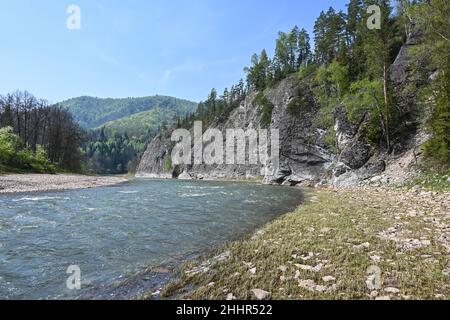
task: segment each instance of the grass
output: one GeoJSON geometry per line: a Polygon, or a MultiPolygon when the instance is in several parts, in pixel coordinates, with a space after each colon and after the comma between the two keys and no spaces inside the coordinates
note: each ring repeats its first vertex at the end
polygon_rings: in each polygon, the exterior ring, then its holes
{"type": "Polygon", "coordinates": [[[27,169],[12,167],[7,165],[1,164],[0,165],[0,174],[21,174],[40,173],[33,169],[27,169]]]}
{"type": "Polygon", "coordinates": [[[189,262],[181,268],[178,278],[169,284],[162,292],[162,297],[168,299],[178,298],[187,299],[224,299],[229,295],[238,299],[255,299],[252,289],[263,289],[271,299],[372,299],[379,297],[394,299],[450,299],[450,293],[448,273],[450,269],[449,250],[441,242],[442,232],[427,217],[433,216],[439,221],[448,223],[448,213],[442,208],[427,212],[427,206],[419,207],[422,202],[414,202],[399,191],[393,191],[389,198],[386,191],[338,191],[321,190],[309,192],[309,202],[302,205],[294,212],[286,214],[266,226],[250,238],[230,243],[218,249],[214,255],[189,262]],[[369,277],[368,268],[374,265],[381,269],[381,289],[370,291],[366,283],[369,277]],[[408,248],[411,239],[421,244],[408,248]],[[418,214],[406,214],[416,210],[418,214]],[[398,230],[392,233],[393,226],[398,230]]]}
{"type": "Polygon", "coordinates": [[[450,191],[450,170],[448,170],[447,173],[444,173],[436,171],[427,171],[416,177],[407,182],[406,185],[409,189],[417,186],[424,190],[428,190],[440,192],[450,191]]]}

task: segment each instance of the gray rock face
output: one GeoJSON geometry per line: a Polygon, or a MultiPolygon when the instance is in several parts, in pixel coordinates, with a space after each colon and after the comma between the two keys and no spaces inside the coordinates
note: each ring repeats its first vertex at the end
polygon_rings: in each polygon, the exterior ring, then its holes
{"type": "MultiPolygon", "coordinates": [[[[372,148],[365,140],[364,136],[359,131],[359,125],[349,121],[342,105],[335,109],[335,114],[334,112],[336,139],[337,147],[340,153],[338,157],[338,164],[336,168],[339,173],[343,167],[347,167],[350,169],[359,169],[369,160],[373,153],[372,148]]],[[[364,114],[358,122],[361,124],[364,120],[364,114]]]]}
{"type": "MultiPolygon", "coordinates": [[[[368,182],[374,177],[378,177],[386,168],[386,156],[368,144],[362,129],[366,115],[362,114],[360,121],[350,121],[346,115],[344,106],[336,107],[334,115],[334,130],[336,134],[336,144],[333,148],[326,143],[327,129],[319,127],[317,119],[319,108],[310,87],[312,83],[307,79],[300,82],[293,77],[289,77],[274,87],[264,91],[263,95],[273,106],[272,118],[268,130],[278,129],[280,140],[280,158],[278,164],[270,160],[266,163],[255,165],[246,164],[242,165],[187,165],[173,166],[171,162],[171,153],[175,143],[171,141],[171,132],[167,131],[161,134],[150,143],[138,167],[137,176],[157,178],[210,179],[229,178],[233,179],[252,178],[261,178],[265,183],[294,185],[301,184],[311,185],[329,183],[340,186],[352,186],[368,182]]],[[[261,129],[261,119],[263,110],[256,93],[250,93],[243,102],[224,119],[217,118],[209,128],[221,130],[225,137],[226,129],[261,129]]],[[[407,44],[401,49],[399,55],[391,67],[391,78],[398,92],[403,95],[405,103],[410,103],[411,96],[403,92],[407,86],[405,82],[411,81],[408,58],[408,49],[415,41],[410,39],[407,44]]]]}
{"type": "Polygon", "coordinates": [[[149,144],[145,153],[138,167],[136,176],[140,177],[159,178],[169,179],[174,177],[174,171],[171,167],[171,157],[172,143],[170,140],[171,133],[167,131],[159,135],[149,144]]]}
{"type": "MultiPolygon", "coordinates": [[[[264,95],[270,103],[274,106],[271,123],[268,130],[278,129],[280,138],[280,158],[279,165],[275,167],[271,160],[266,164],[252,165],[248,164],[242,165],[187,165],[168,167],[169,159],[174,143],[170,141],[171,132],[166,132],[155,138],[149,145],[142,159],[137,171],[137,176],[145,177],[176,178],[182,173],[184,178],[186,174],[195,179],[239,178],[263,178],[265,183],[287,183],[293,185],[304,182],[316,183],[325,178],[327,169],[333,162],[334,156],[324,141],[326,131],[316,126],[314,122],[318,109],[309,87],[302,83],[298,84],[292,79],[286,79],[274,88],[265,91],[264,95]]],[[[260,124],[263,106],[257,104],[256,94],[249,94],[239,107],[232,111],[228,118],[224,121],[217,119],[209,128],[220,129],[225,137],[226,129],[263,129],[260,124]]]]}

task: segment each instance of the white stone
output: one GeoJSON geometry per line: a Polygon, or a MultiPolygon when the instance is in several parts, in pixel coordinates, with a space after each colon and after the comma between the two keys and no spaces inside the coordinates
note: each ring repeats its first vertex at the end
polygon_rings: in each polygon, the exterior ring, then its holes
{"type": "Polygon", "coordinates": [[[264,290],[260,289],[253,289],[252,292],[258,300],[263,300],[268,298],[270,294],[270,293],[264,290]]]}
{"type": "Polygon", "coordinates": [[[337,280],[336,279],[335,277],[331,276],[325,276],[321,279],[325,282],[329,282],[337,280]]]}

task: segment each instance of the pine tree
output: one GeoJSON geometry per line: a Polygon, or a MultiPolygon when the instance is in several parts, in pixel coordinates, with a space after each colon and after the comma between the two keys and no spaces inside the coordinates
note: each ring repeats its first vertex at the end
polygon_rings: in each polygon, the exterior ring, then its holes
{"type": "Polygon", "coordinates": [[[288,35],[283,32],[279,32],[278,37],[276,44],[274,60],[275,68],[274,73],[275,82],[283,79],[289,74],[290,64],[289,50],[288,39],[288,35]]]}
{"type": "Polygon", "coordinates": [[[326,63],[327,59],[327,45],[326,41],[327,29],[327,16],[322,10],[319,16],[316,20],[314,27],[315,54],[315,59],[318,64],[326,63]]]}
{"type": "Polygon", "coordinates": [[[305,29],[303,29],[299,32],[298,39],[298,54],[297,65],[299,69],[302,64],[307,65],[308,65],[311,56],[310,37],[308,33],[305,29]]]}
{"type": "Polygon", "coordinates": [[[383,114],[384,121],[382,121],[383,134],[386,140],[386,146],[388,151],[391,149],[390,124],[391,109],[389,75],[388,69],[393,61],[393,48],[397,48],[398,34],[396,29],[395,20],[392,16],[392,8],[389,0],[366,0],[367,5],[375,4],[379,6],[381,10],[381,29],[369,30],[366,34],[364,48],[366,58],[367,74],[370,81],[381,81],[383,90],[383,103],[384,107],[383,114]]]}

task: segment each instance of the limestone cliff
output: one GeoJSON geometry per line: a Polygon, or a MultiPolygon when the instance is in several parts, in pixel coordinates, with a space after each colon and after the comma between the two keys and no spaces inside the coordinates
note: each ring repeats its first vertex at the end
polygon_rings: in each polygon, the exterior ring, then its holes
{"type": "MultiPolygon", "coordinates": [[[[370,183],[382,183],[394,178],[383,174],[392,165],[399,165],[404,157],[406,162],[411,162],[411,151],[419,144],[423,142],[423,135],[419,140],[416,136],[417,126],[411,126],[411,134],[407,141],[398,141],[393,153],[388,155],[370,145],[360,128],[365,119],[356,124],[348,120],[344,106],[336,106],[334,114],[334,128],[336,140],[331,146],[327,140],[327,128],[321,127],[318,120],[320,108],[313,95],[311,79],[305,78],[299,82],[294,75],[261,93],[250,93],[241,104],[226,117],[217,118],[209,127],[223,130],[237,128],[246,130],[250,128],[261,129],[261,120],[264,104],[268,102],[273,107],[271,121],[268,129],[278,129],[280,136],[280,162],[276,168],[271,162],[264,165],[217,165],[211,166],[203,165],[173,166],[171,162],[171,154],[174,144],[171,140],[171,130],[163,132],[150,143],[137,170],[137,176],[157,178],[208,179],[230,178],[234,179],[253,178],[263,178],[265,183],[288,184],[292,185],[301,184],[313,185],[318,184],[330,184],[346,186],[370,183]]],[[[410,64],[408,57],[408,48],[414,44],[414,37],[410,37],[399,53],[398,57],[390,69],[391,79],[394,84],[400,107],[414,103],[414,96],[411,96],[411,84],[414,86],[416,80],[412,80],[410,64]]],[[[409,107],[404,113],[404,117],[418,120],[409,107]]],[[[402,168],[410,164],[404,163],[402,168]]],[[[398,172],[392,172],[394,177],[398,172]]]]}

